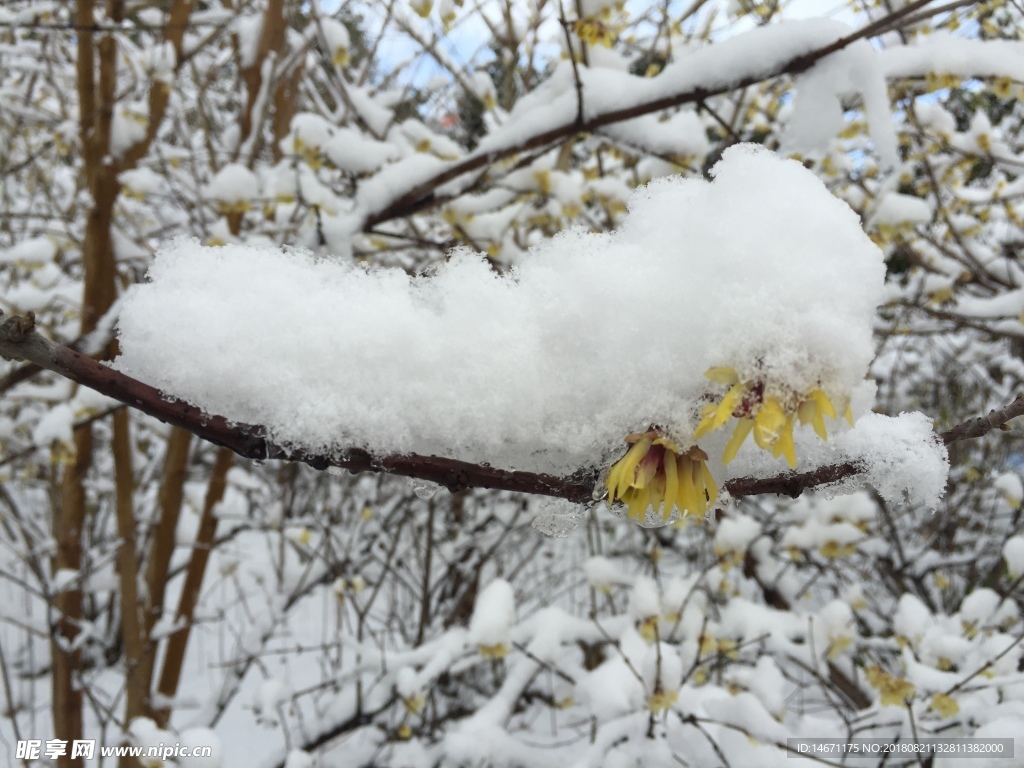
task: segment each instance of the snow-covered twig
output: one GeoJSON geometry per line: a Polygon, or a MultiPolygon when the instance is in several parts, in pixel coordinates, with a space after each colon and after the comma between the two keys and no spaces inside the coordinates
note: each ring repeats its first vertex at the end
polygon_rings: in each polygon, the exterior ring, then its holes
{"type": "MultiPolygon", "coordinates": [[[[792,56],[776,65],[769,64],[736,76],[734,80],[717,78],[695,84],[688,81],[688,85],[677,92],[648,99],[636,99],[633,103],[609,108],[591,107],[583,120],[578,113],[573,120],[541,130],[525,137],[513,131],[509,133],[510,141],[496,146],[490,145],[442,168],[427,180],[413,180],[407,189],[401,190],[382,208],[368,211],[362,223],[362,231],[368,231],[382,222],[410,215],[435,204],[437,188],[477,170],[522,152],[552,145],[579,133],[593,132],[603,127],[682,105],[704,103],[711,97],[743,88],[776,77],[804,73],[829,56],[843,50],[860,41],[896,28],[907,15],[924,7],[932,0],[916,0],[903,8],[851,33],[822,46],[792,56]]],[[[576,98],[579,104],[583,104],[584,92],[579,88],[576,98]]],[[[576,83],[581,85],[577,74],[576,83]]]]}
{"type": "MultiPolygon", "coordinates": [[[[264,426],[234,423],[178,400],[167,399],[159,390],[64,346],[53,343],[36,332],[33,312],[23,316],[11,316],[0,325],[0,356],[11,359],[23,359],[104,394],[160,420],[182,428],[214,444],[228,448],[243,457],[260,461],[270,459],[300,462],[322,471],[331,465],[354,472],[381,472],[434,482],[454,492],[474,487],[550,496],[581,503],[591,501],[598,474],[596,469],[585,469],[567,478],[538,473],[510,471],[450,458],[412,454],[376,456],[361,448],[351,448],[332,455],[284,448],[269,441],[264,426]]],[[[852,462],[824,466],[808,472],[783,474],[765,478],[743,477],[727,481],[724,487],[733,498],[770,494],[798,497],[805,490],[835,483],[860,473],[863,469],[852,462]]],[[[945,444],[980,437],[1017,416],[1024,415],[1024,394],[1004,408],[970,420],[936,436],[945,444]]]]}

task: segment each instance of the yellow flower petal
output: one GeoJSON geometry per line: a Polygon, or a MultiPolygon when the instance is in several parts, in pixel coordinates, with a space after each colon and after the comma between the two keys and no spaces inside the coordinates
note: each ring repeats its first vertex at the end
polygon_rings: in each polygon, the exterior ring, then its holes
{"type": "MultiPolygon", "coordinates": [[[[714,428],[714,413],[712,413],[703,417],[694,432],[694,439],[700,439],[714,428]]],[[[717,408],[713,404],[711,408],[717,408]]]]}
{"type": "Polygon", "coordinates": [[[680,451],[678,445],[667,437],[660,436],[653,440],[653,445],[660,445],[665,447],[666,449],[678,454],[680,451]]]}
{"type": "Polygon", "coordinates": [[[778,401],[773,398],[764,401],[755,418],[754,439],[758,446],[765,450],[769,450],[778,438],[786,422],[786,414],[778,401]]]}
{"type": "Polygon", "coordinates": [[[726,423],[742,400],[745,393],[745,386],[741,383],[737,383],[728,392],[718,406],[715,413],[714,418],[713,428],[717,429],[726,423]]]}
{"type": "Polygon", "coordinates": [[[640,498],[642,491],[630,488],[621,499],[627,504],[627,518],[631,520],[635,519],[639,521],[643,510],[640,498]]]}
{"type": "Polygon", "coordinates": [[[794,421],[791,415],[786,421],[785,425],[782,430],[773,447],[773,455],[777,457],[780,454],[784,456],[791,468],[795,468],[797,463],[795,453],[795,448],[793,434],[794,421]]]}
{"type": "Polygon", "coordinates": [[[620,460],[613,464],[609,471],[606,481],[606,487],[609,493],[609,499],[614,500],[624,461],[620,460]]]}
{"type": "Polygon", "coordinates": [[[820,389],[816,389],[811,392],[809,396],[815,403],[819,411],[829,418],[835,419],[837,415],[833,404],[829,397],[820,389]]]}
{"type": "Polygon", "coordinates": [[[828,440],[826,425],[822,414],[820,411],[815,413],[813,421],[813,428],[817,435],[824,441],[828,440]]]}
{"type": "Polygon", "coordinates": [[[959,705],[951,696],[941,693],[936,693],[932,698],[929,708],[935,711],[941,716],[945,718],[951,718],[956,716],[959,712],[959,705]]]}
{"type": "Polygon", "coordinates": [[[817,405],[813,399],[807,398],[800,402],[797,412],[801,425],[805,425],[813,420],[820,413],[817,405]]]}
{"type": "Polygon", "coordinates": [[[689,513],[695,514],[696,510],[695,501],[696,495],[693,483],[693,475],[691,467],[691,460],[686,456],[679,457],[678,472],[680,481],[680,485],[678,505],[680,509],[684,514],[689,513]]]}
{"type": "Polygon", "coordinates": [[[690,470],[692,475],[693,497],[693,502],[694,506],[692,510],[695,514],[705,514],[707,507],[707,497],[701,468],[704,462],[690,459],[690,470]]]}
{"type": "Polygon", "coordinates": [[[744,418],[738,420],[736,427],[731,438],[726,446],[723,456],[723,463],[728,465],[736,456],[738,451],[753,428],[755,424],[754,420],[744,418]]]}
{"type": "Polygon", "coordinates": [[[663,519],[667,519],[670,514],[673,507],[677,505],[677,500],[679,492],[679,484],[677,460],[676,454],[670,451],[666,451],[664,462],[665,474],[665,496],[663,513],[663,519]]]}
{"type": "Polygon", "coordinates": [[[633,482],[633,486],[639,489],[644,488],[650,488],[656,476],[658,466],[656,462],[651,460],[655,457],[649,455],[649,453],[645,453],[638,464],[633,482]]]}
{"type": "Polygon", "coordinates": [[[718,488],[713,476],[705,463],[701,462],[701,470],[705,487],[707,494],[707,508],[713,505],[718,497],[718,488]]]}
{"type": "Polygon", "coordinates": [[[632,486],[635,478],[636,469],[643,457],[651,447],[652,442],[651,438],[643,438],[634,444],[620,461],[621,467],[618,477],[618,484],[612,496],[621,498],[626,489],[632,486]]]}
{"type": "Polygon", "coordinates": [[[705,372],[705,376],[711,380],[724,385],[732,386],[738,383],[739,378],[735,368],[729,367],[712,367],[705,372]]]}

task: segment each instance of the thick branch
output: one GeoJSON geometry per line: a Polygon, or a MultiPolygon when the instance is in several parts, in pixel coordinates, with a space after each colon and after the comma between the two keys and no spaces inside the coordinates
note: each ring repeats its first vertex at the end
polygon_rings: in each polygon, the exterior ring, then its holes
{"type": "MultiPolygon", "coordinates": [[[[7,358],[23,359],[86,386],[167,423],[182,428],[206,440],[254,461],[272,459],[304,463],[318,470],[333,466],[354,472],[384,472],[433,482],[454,491],[475,487],[557,497],[581,503],[590,502],[597,477],[597,470],[584,470],[570,477],[557,477],[544,474],[504,470],[443,457],[416,455],[375,456],[360,447],[329,455],[282,448],[269,441],[265,426],[233,423],[220,416],[210,415],[187,403],[165,398],[158,390],[78,352],[45,339],[35,331],[34,315],[12,316],[0,324],[0,355],[7,358]]],[[[808,472],[787,474],[766,478],[736,478],[725,483],[725,488],[734,498],[773,493],[797,498],[806,489],[828,485],[858,474],[862,469],[852,462],[821,467],[808,472]]],[[[968,421],[936,436],[946,444],[980,437],[1024,413],[1024,394],[1006,407],[968,421]]]]}

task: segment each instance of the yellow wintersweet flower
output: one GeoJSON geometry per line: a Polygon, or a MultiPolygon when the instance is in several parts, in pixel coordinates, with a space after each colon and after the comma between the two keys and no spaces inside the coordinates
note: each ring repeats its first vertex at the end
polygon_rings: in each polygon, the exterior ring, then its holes
{"type": "Polygon", "coordinates": [[[611,48],[618,37],[613,30],[599,19],[593,18],[580,18],[573,22],[572,29],[579,39],[591,46],[600,45],[611,48]]]}
{"type": "Polygon", "coordinates": [[[499,659],[504,658],[508,652],[508,648],[503,642],[491,645],[479,645],[478,650],[482,658],[499,659]]]}
{"type": "Polygon", "coordinates": [[[739,651],[737,642],[730,638],[722,638],[717,641],[717,653],[729,660],[737,660],[739,657],[739,651]]]}
{"type": "Polygon", "coordinates": [[[1013,92],[1014,81],[1010,77],[1004,76],[993,79],[993,89],[997,96],[1004,99],[1008,99],[1012,96],[1013,92]]]}
{"type": "Polygon", "coordinates": [[[648,642],[653,642],[658,639],[659,617],[655,615],[647,617],[639,623],[639,631],[642,638],[648,642]]]}
{"type": "Polygon", "coordinates": [[[683,515],[703,515],[717,498],[718,488],[706,464],[707,454],[695,446],[684,451],[653,429],[645,433],[628,435],[625,441],[632,445],[628,452],[612,466],[606,482],[610,504],[618,500],[626,504],[629,518],[640,522],[649,507],[662,510],[663,519],[667,519],[675,507],[683,515]]]}
{"type": "Polygon", "coordinates": [[[853,636],[849,634],[840,634],[832,639],[827,648],[827,657],[831,662],[836,659],[848,648],[853,644],[854,640],[853,636]]]}
{"type": "Polygon", "coordinates": [[[847,557],[855,553],[857,549],[856,545],[848,543],[842,543],[831,539],[824,542],[819,548],[819,554],[826,558],[837,559],[847,557]]]}
{"type": "Polygon", "coordinates": [[[936,693],[932,699],[929,708],[935,711],[943,718],[951,718],[956,716],[959,712],[959,705],[951,696],[941,693],[936,693]]]}
{"type": "Polygon", "coordinates": [[[826,416],[832,419],[837,419],[835,407],[827,395],[820,388],[810,392],[798,407],[798,415],[801,425],[811,423],[815,431],[822,440],[827,440],[827,432],[824,420],[826,416]]]}
{"type": "Polygon", "coordinates": [[[666,691],[656,690],[654,694],[648,699],[648,705],[649,711],[655,714],[668,709],[678,700],[678,691],[666,691]]]}
{"type": "MultiPolygon", "coordinates": [[[[783,393],[768,395],[763,381],[742,381],[734,368],[714,367],[705,372],[706,377],[730,388],[719,402],[706,405],[694,435],[696,439],[725,425],[731,417],[736,417],[736,426],[723,454],[723,464],[731,462],[749,434],[753,433],[754,440],[758,447],[771,452],[774,457],[783,456],[793,469],[796,465],[793,431],[797,419],[803,425],[810,423],[823,440],[828,439],[824,417],[836,419],[836,410],[831,400],[823,390],[815,389],[805,393],[783,393]]],[[[848,406],[846,416],[852,425],[852,415],[848,406]]]]}
{"type": "Polygon", "coordinates": [[[348,49],[343,46],[339,46],[333,51],[332,62],[336,67],[341,68],[345,67],[349,63],[350,57],[348,49]]]}
{"type": "Polygon", "coordinates": [[[914,697],[916,690],[915,686],[903,678],[895,678],[878,666],[870,666],[865,671],[868,681],[880,694],[880,701],[882,705],[902,706],[914,697]]]}
{"type": "Polygon", "coordinates": [[[411,713],[416,714],[420,712],[425,703],[423,695],[415,694],[403,699],[403,703],[408,711],[411,713]]]}

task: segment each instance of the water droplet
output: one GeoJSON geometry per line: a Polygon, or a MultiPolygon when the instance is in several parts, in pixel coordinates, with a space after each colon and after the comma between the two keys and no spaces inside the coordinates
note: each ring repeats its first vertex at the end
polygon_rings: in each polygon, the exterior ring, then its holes
{"type": "Polygon", "coordinates": [[[562,499],[550,499],[544,501],[539,505],[537,514],[532,523],[532,527],[541,534],[555,538],[565,538],[578,527],[585,514],[586,510],[584,506],[562,499]]]}
{"type": "Polygon", "coordinates": [[[412,486],[414,494],[421,499],[429,499],[433,497],[441,487],[435,483],[417,478],[412,481],[412,486]]]}

